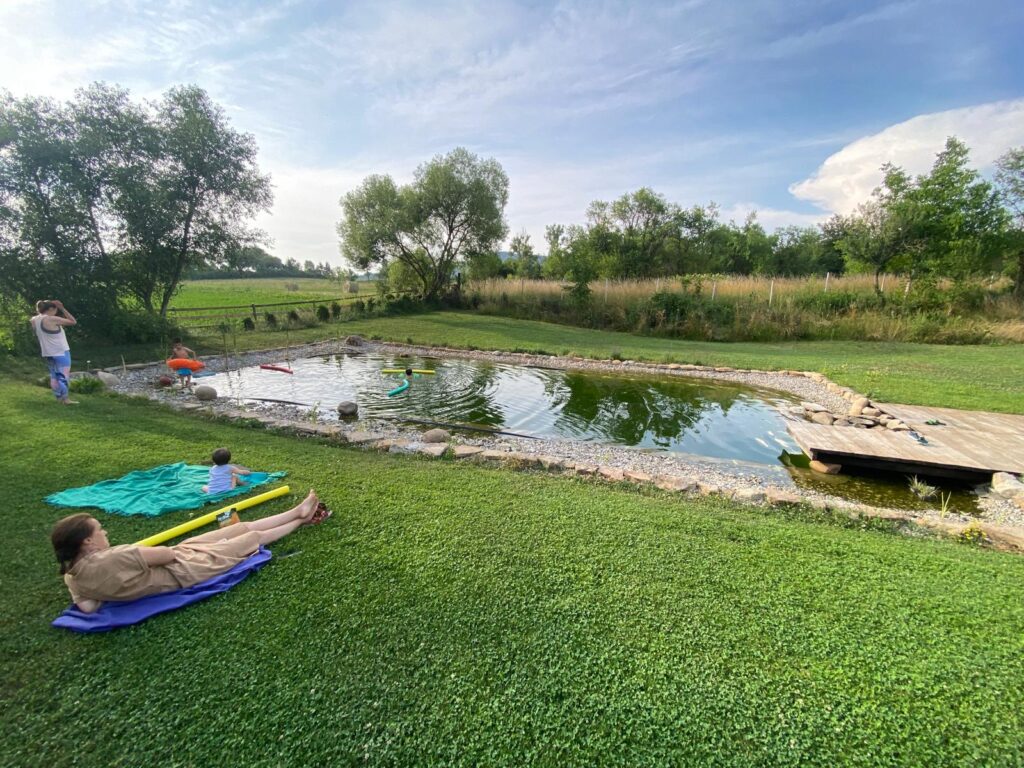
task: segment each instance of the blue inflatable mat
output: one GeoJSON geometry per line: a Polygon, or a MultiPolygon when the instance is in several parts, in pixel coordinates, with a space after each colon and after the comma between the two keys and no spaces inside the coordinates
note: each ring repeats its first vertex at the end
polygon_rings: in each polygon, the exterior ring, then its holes
{"type": "Polygon", "coordinates": [[[89,614],[80,611],[72,605],[52,622],[52,626],[82,633],[98,633],[136,624],[156,615],[192,604],[226,591],[243,580],[251,573],[263,567],[271,558],[271,552],[262,546],[256,553],[222,574],[184,589],[145,597],[132,601],[103,603],[97,612],[89,614]]]}

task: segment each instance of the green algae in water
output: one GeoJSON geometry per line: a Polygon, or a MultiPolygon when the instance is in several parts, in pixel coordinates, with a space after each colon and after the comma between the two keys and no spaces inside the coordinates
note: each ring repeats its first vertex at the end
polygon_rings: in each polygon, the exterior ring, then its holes
{"type": "Polygon", "coordinates": [[[980,514],[977,496],[970,486],[943,479],[928,478],[929,483],[939,488],[935,497],[927,500],[920,499],[909,488],[909,477],[901,473],[891,473],[847,467],[840,474],[827,475],[809,470],[809,458],[802,453],[783,452],[778,459],[787,467],[794,482],[798,487],[853,502],[901,510],[939,512],[941,508],[941,494],[950,494],[949,512],[973,516],[980,514]]]}

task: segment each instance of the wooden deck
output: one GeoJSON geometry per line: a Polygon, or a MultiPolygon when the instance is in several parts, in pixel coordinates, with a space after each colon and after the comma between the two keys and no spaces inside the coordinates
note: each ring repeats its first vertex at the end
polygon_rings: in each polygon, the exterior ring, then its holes
{"type": "Polygon", "coordinates": [[[927,444],[920,443],[904,431],[825,426],[806,422],[789,422],[787,428],[796,442],[809,457],[823,461],[910,473],[930,474],[970,479],[1000,471],[1024,473],[1024,416],[983,412],[878,403],[876,407],[904,422],[927,440],[927,444]],[[928,426],[927,420],[939,420],[942,426],[928,426]]]}

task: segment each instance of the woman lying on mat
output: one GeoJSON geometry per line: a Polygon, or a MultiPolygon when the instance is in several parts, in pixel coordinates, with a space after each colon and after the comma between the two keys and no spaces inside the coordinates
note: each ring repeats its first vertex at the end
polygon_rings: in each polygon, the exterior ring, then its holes
{"type": "Polygon", "coordinates": [[[257,551],[260,546],[276,541],[302,526],[321,522],[331,515],[311,489],[308,495],[298,506],[280,514],[249,522],[243,522],[186,539],[174,547],[123,545],[111,547],[105,531],[99,521],[85,513],[74,514],[59,521],[52,530],[51,539],[64,580],[78,609],[86,613],[96,612],[103,601],[126,601],[189,587],[225,572],[257,551]]]}

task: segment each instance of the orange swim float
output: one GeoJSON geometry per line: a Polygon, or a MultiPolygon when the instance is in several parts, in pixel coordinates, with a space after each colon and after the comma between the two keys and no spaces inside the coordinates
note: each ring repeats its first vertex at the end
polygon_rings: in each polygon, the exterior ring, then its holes
{"type": "Polygon", "coordinates": [[[205,367],[205,364],[197,360],[194,360],[182,358],[173,358],[167,360],[166,363],[168,367],[176,371],[186,369],[195,372],[205,367]]]}

